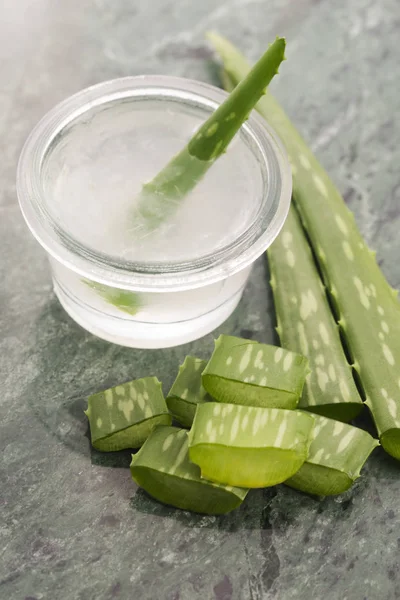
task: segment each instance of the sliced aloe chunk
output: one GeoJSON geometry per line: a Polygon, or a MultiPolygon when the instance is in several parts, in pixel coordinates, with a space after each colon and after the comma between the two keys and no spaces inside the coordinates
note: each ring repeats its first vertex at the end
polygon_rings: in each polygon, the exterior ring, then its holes
{"type": "Polygon", "coordinates": [[[115,451],[127,448],[137,448],[141,446],[156,425],[161,424],[170,425],[172,420],[163,395],[160,382],[154,377],[147,377],[122,384],[90,396],[88,400],[88,408],[85,412],[89,419],[92,445],[97,449],[103,451],[115,451]]]}
{"type": "Polygon", "coordinates": [[[200,470],[198,466],[190,462],[188,454],[188,435],[186,430],[173,427],[161,426],[154,430],[137,454],[132,455],[132,461],[130,466],[132,479],[150,495],[161,502],[181,509],[208,514],[223,514],[231,511],[239,506],[246,496],[248,490],[238,487],[226,486],[202,479],[200,475],[200,470]]]}
{"type": "Polygon", "coordinates": [[[189,459],[200,467],[202,477],[225,484],[248,488],[266,487],[278,484],[292,476],[302,465],[307,458],[314,421],[313,415],[305,412],[271,408],[247,407],[238,405],[210,402],[198,406],[192,428],[189,433],[189,459]]]}
{"type": "Polygon", "coordinates": [[[360,471],[370,454],[379,444],[378,440],[374,439],[370,434],[359,428],[314,414],[315,422],[308,458],[296,474],[285,482],[289,486],[307,493],[323,496],[339,494],[349,489],[354,482],[360,475],[360,471]]]}
{"type": "Polygon", "coordinates": [[[213,354],[202,375],[203,386],[212,397],[221,402],[255,406],[294,409],[298,404],[308,372],[308,361],[304,356],[281,348],[231,336],[222,335],[216,340],[213,354]]]}
{"type": "Polygon", "coordinates": [[[174,418],[185,427],[191,427],[196,410],[197,404],[203,403],[212,400],[204,388],[202,382],[202,373],[207,364],[207,361],[191,356],[187,356],[182,364],[179,368],[178,374],[174,382],[166,399],[167,406],[174,418]]]}

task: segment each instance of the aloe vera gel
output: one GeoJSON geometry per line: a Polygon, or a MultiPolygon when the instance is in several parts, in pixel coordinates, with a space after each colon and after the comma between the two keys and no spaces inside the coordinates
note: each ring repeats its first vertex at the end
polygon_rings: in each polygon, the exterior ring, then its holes
{"type": "MultiPolygon", "coordinates": [[[[268,247],[283,225],[290,201],[291,183],[289,164],[280,142],[256,114],[250,117],[232,139],[223,155],[205,160],[200,156],[186,156],[182,150],[198,131],[206,140],[216,133],[218,122],[203,132],[201,127],[227,97],[226,93],[206,84],[176,78],[148,76],[119,79],[84,90],[53,109],[33,131],[21,156],[18,179],[18,192],[22,210],[30,227],[49,254],[56,294],[67,312],[81,325],[93,333],[113,342],[134,347],[168,347],[196,339],[212,330],[228,317],[239,302],[253,262],[268,247]],[[177,185],[181,185],[180,162],[189,183],[174,197],[167,185],[163,187],[163,167],[172,164],[177,185]],[[149,182],[162,182],[151,194],[149,182]],[[38,154],[44,156],[39,166],[32,158],[38,154]],[[178,154],[181,161],[176,164],[171,160],[178,154]]],[[[229,125],[228,114],[223,113],[224,127],[229,125]]]]}

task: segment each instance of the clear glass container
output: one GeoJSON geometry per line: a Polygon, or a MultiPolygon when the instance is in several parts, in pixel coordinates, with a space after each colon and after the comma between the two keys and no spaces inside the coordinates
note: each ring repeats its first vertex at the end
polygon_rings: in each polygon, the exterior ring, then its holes
{"type": "Polygon", "coordinates": [[[227,151],[157,230],[149,233],[135,221],[133,208],[143,183],[150,180],[185,145],[196,130],[226,97],[225,91],[197,81],[165,76],[139,76],[108,81],[81,91],[58,105],[41,120],[26,142],[18,165],[17,188],[21,209],[30,230],[49,255],[55,292],[66,311],[80,325],[97,336],[118,344],[140,348],[156,348],[174,346],[196,339],[212,331],[230,315],[239,302],[253,263],[273,241],[282,227],[290,205],[291,177],[289,162],[283,147],[276,135],[254,111],[235,137],[227,151]]]}

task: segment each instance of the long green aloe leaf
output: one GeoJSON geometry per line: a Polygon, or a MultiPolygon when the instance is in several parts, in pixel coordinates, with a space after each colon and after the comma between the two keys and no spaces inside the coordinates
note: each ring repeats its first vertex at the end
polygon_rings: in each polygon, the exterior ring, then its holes
{"type": "Polygon", "coordinates": [[[258,407],[209,402],[198,406],[192,427],[189,433],[189,456],[191,461],[200,466],[202,476],[207,479],[230,485],[249,488],[254,488],[272,486],[282,482],[290,477],[302,466],[308,455],[314,419],[311,414],[301,411],[258,407]]]}
{"type": "MultiPolygon", "coordinates": [[[[293,196],[306,229],[332,301],[342,333],[353,359],[353,366],[358,375],[378,431],[382,447],[395,458],[400,459],[400,314],[396,291],[391,288],[377,264],[374,253],[366,245],[356,225],[353,215],[346,206],[338,190],[272,95],[267,91],[256,107],[275,129],[285,144],[291,160],[293,175],[293,196]]],[[[215,34],[210,34],[210,39],[223,61],[225,79],[234,85],[238,84],[249,71],[249,64],[230,42],[215,34]]]]}
{"type": "Polygon", "coordinates": [[[350,421],[362,410],[363,404],[356,386],[342,346],[337,325],[333,318],[329,304],[308,243],[305,237],[296,209],[292,206],[284,226],[279,236],[268,250],[268,256],[271,274],[271,286],[273,291],[277,321],[277,332],[283,347],[302,354],[308,358],[310,370],[298,408],[308,409],[313,412],[344,421],[350,421]]]}
{"type": "Polygon", "coordinates": [[[139,451],[132,456],[132,461],[130,466],[132,478],[149,494],[161,502],[179,508],[205,514],[224,514],[238,507],[247,495],[248,490],[238,487],[227,486],[205,480],[201,478],[200,470],[198,466],[190,462],[188,454],[188,436],[187,431],[173,427],[160,426],[155,429],[139,451]]]}
{"type": "Polygon", "coordinates": [[[312,440],[307,459],[294,476],[287,480],[285,484],[307,493],[323,496],[340,494],[348,490],[360,475],[361,469],[371,453],[380,443],[370,435],[362,429],[314,414],[315,424],[312,433],[312,440]]]}
{"type": "Polygon", "coordinates": [[[180,202],[191,189],[195,186],[218,157],[224,153],[228,145],[247,118],[271,80],[278,71],[278,67],[284,59],[285,42],[284,38],[277,38],[242,81],[229,96],[211,115],[195,134],[184,149],[176,155],[152,181],[144,185],[138,199],[136,210],[135,219],[141,218],[141,222],[147,229],[153,229],[175,212],[180,202]]]}
{"type": "Polygon", "coordinates": [[[162,393],[161,383],[154,377],[147,377],[123,384],[92,395],[88,400],[88,407],[85,413],[89,419],[92,445],[97,449],[103,451],[115,451],[127,448],[139,448],[157,424],[170,425],[172,420],[162,393]]]}

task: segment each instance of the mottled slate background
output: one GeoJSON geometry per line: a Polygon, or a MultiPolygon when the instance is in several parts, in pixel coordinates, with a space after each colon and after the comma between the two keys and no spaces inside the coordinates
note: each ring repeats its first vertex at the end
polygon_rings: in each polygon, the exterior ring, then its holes
{"type": "MultiPolygon", "coordinates": [[[[46,258],[22,222],[15,195],[15,166],[23,142],[35,122],[58,101],[85,86],[113,77],[141,73],[177,74],[217,83],[217,71],[202,34],[211,27],[227,34],[254,59],[277,33],[288,36],[288,58],[273,89],[340,187],[370,245],[378,251],[379,262],[393,286],[400,287],[400,123],[400,71],[399,67],[400,7],[398,0],[179,0],[18,0],[0,0],[0,446],[1,450],[0,597],[5,600],[106,600],[110,599],[171,600],[310,600],[391,600],[400,597],[399,553],[400,545],[400,465],[377,449],[353,489],[340,498],[317,500],[284,488],[253,492],[239,511],[222,518],[196,516],[159,506],[135,488],[128,471],[129,453],[106,458],[90,450],[84,414],[85,397],[96,389],[156,372],[168,388],[180,360],[189,352],[206,357],[213,345],[213,334],[177,350],[137,351],[110,345],[84,332],[64,313],[53,295],[46,258]]],[[[265,265],[258,262],[240,306],[220,331],[273,342],[273,312],[265,265]]]]}

